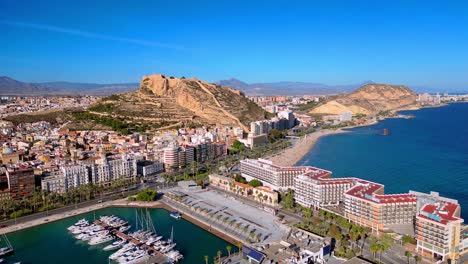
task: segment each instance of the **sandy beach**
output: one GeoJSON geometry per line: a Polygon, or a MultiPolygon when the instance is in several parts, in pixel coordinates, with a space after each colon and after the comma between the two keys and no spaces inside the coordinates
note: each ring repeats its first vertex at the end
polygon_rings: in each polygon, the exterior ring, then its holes
{"type": "Polygon", "coordinates": [[[293,166],[303,158],[312,148],[320,137],[328,135],[343,133],[347,133],[348,131],[341,128],[338,129],[331,129],[321,130],[304,136],[297,140],[294,145],[281,152],[275,156],[267,158],[269,160],[273,162],[274,164],[282,166],[293,166]]]}
{"type": "Polygon", "coordinates": [[[281,152],[275,156],[264,158],[271,161],[275,164],[281,166],[293,166],[303,158],[313,147],[317,141],[320,137],[330,135],[344,133],[350,133],[349,129],[358,127],[371,126],[376,124],[379,122],[376,120],[367,123],[358,125],[345,127],[336,129],[326,129],[320,130],[316,132],[311,133],[302,137],[295,142],[293,146],[281,152]]]}

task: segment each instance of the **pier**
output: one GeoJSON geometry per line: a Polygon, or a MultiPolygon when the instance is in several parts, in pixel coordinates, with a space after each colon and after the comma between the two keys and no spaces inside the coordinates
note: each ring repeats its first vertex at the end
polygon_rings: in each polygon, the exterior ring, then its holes
{"type": "Polygon", "coordinates": [[[99,220],[94,220],[93,223],[101,226],[107,230],[112,234],[121,239],[129,242],[133,244],[139,248],[146,251],[148,253],[147,257],[139,263],[150,263],[159,264],[172,263],[169,261],[167,261],[168,257],[155,249],[154,247],[146,245],[146,244],[141,242],[137,239],[120,231],[116,228],[106,224],[99,220]]]}

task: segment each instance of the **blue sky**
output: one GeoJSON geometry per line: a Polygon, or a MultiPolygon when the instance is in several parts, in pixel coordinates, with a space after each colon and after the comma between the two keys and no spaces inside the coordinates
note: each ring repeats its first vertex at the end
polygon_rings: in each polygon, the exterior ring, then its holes
{"type": "Polygon", "coordinates": [[[196,77],[210,81],[233,77],[249,82],[306,81],[330,84],[353,84],[368,80],[385,83],[432,87],[444,90],[458,90],[468,88],[468,3],[453,1],[217,1],[163,1],[153,0],[49,1],[0,0],[0,73],[23,81],[35,82],[64,80],[68,81],[105,83],[138,82],[143,74],[160,73],[177,76],[196,77]]]}

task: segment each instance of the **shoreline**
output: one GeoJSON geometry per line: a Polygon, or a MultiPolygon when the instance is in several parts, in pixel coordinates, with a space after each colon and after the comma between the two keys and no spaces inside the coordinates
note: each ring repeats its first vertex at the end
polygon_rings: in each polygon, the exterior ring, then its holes
{"type": "MultiPolygon", "coordinates": [[[[304,158],[307,153],[311,151],[317,142],[321,137],[338,134],[345,133],[351,133],[350,129],[375,125],[381,121],[385,120],[390,117],[386,117],[380,120],[376,119],[376,120],[365,124],[359,125],[350,126],[334,129],[319,130],[319,131],[308,134],[300,138],[289,148],[284,150],[278,154],[272,157],[266,157],[265,159],[273,162],[273,164],[286,167],[297,166],[297,163],[304,158]]],[[[405,108],[395,110],[396,112],[403,111],[417,111],[428,107],[415,107],[413,108],[405,108]]],[[[441,107],[446,106],[449,104],[443,104],[434,107],[441,107]]]]}
{"type": "MultiPolygon", "coordinates": [[[[163,201],[159,200],[158,201],[141,203],[137,202],[129,202],[125,199],[123,200],[118,200],[97,205],[94,205],[70,211],[70,212],[53,215],[36,219],[19,224],[13,225],[0,229],[0,235],[12,233],[26,229],[47,224],[53,222],[88,213],[102,209],[115,207],[116,208],[147,208],[162,209],[169,212],[178,210],[172,207],[163,201]]],[[[217,237],[233,245],[233,248],[236,248],[239,241],[225,233],[214,228],[193,216],[184,212],[182,215],[183,219],[191,223],[217,237]]]]}
{"type": "MultiPolygon", "coordinates": [[[[360,125],[358,126],[353,126],[335,129],[330,129],[322,130],[308,134],[300,138],[295,142],[293,146],[284,150],[275,156],[266,158],[268,160],[272,161],[274,165],[289,167],[294,166],[314,147],[316,143],[321,137],[326,136],[344,133],[348,133],[351,131],[347,130],[356,127],[365,126],[367,125],[360,125]]],[[[376,123],[374,123],[368,125],[372,125],[376,123]]]]}

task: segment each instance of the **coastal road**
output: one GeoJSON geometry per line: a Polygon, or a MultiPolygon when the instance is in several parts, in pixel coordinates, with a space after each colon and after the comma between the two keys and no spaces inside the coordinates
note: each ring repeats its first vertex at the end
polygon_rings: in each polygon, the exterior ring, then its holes
{"type": "Polygon", "coordinates": [[[75,204],[62,207],[44,212],[41,212],[26,216],[15,219],[8,220],[0,222],[0,225],[5,225],[10,226],[23,223],[41,218],[46,217],[57,214],[61,214],[87,207],[99,204],[103,202],[121,199],[130,195],[133,195],[137,193],[142,189],[147,188],[158,190],[174,187],[171,185],[160,183],[152,183],[150,184],[140,184],[136,189],[128,191],[121,192],[121,191],[113,193],[112,195],[104,196],[101,198],[96,199],[75,204]]]}

